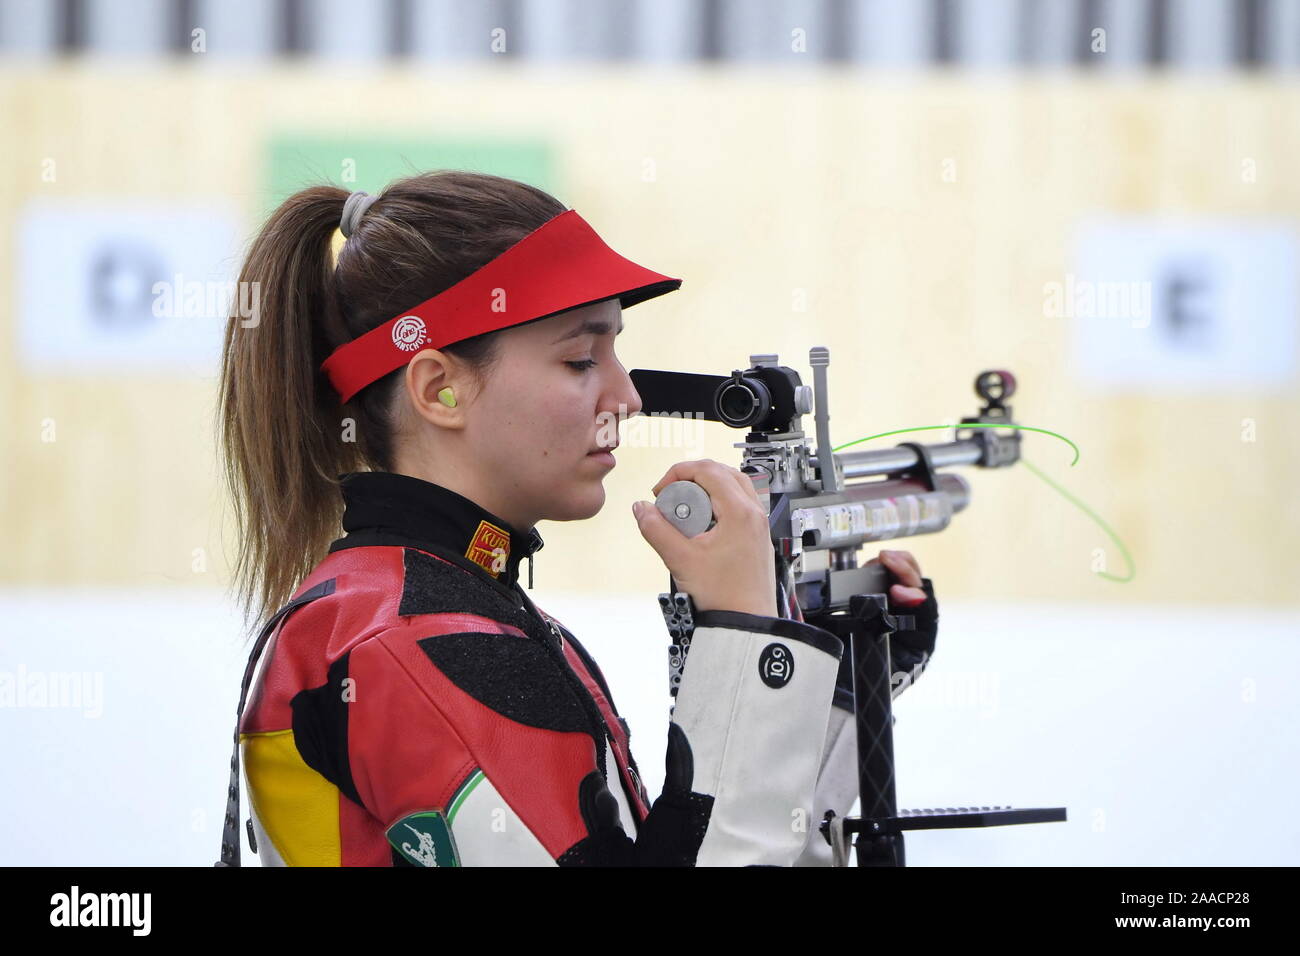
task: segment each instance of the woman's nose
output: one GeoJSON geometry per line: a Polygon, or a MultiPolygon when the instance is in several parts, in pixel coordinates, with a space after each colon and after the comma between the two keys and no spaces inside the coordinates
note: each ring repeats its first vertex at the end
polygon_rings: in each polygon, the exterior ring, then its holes
{"type": "Polygon", "coordinates": [[[628,372],[622,365],[618,362],[618,379],[613,392],[613,400],[618,408],[610,410],[616,411],[623,415],[630,416],[639,413],[643,406],[642,400],[628,372]]]}

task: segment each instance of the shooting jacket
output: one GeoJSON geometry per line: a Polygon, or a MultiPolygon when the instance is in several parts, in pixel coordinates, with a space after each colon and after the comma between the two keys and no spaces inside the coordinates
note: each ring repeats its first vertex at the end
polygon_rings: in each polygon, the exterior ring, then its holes
{"type": "MultiPolygon", "coordinates": [[[[543,546],[537,530],[519,531],[456,492],[411,476],[364,471],[341,476],[345,532],[262,633],[266,654],[253,681],[257,651],[249,661],[236,737],[249,792],[248,838],[265,865],[390,866],[559,865],[818,865],[830,863],[830,849],[817,827],[826,806],[845,814],[857,796],[856,746],[841,638],[805,622],[725,611],[700,612],[669,724],[663,792],[652,802],[629,746],[630,731],[597,664],[569,630],[534,604],[519,583],[520,564],[543,546]]],[[[222,855],[238,864],[238,769],[222,855]]]]}

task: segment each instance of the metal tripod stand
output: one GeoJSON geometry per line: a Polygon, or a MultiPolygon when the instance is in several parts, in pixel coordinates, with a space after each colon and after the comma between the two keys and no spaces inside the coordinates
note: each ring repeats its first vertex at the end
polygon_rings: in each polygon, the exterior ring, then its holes
{"type": "Polygon", "coordinates": [[[886,593],[863,594],[851,596],[847,613],[808,616],[808,621],[842,637],[852,658],[853,687],[861,809],[861,817],[840,817],[829,809],[819,828],[831,845],[834,865],[848,865],[848,848],[856,846],[858,866],[905,866],[904,830],[978,827],[1065,821],[1067,808],[965,807],[898,811],[896,802],[893,736],[891,663],[888,637],[895,631],[911,628],[908,616],[889,613],[886,593]]]}

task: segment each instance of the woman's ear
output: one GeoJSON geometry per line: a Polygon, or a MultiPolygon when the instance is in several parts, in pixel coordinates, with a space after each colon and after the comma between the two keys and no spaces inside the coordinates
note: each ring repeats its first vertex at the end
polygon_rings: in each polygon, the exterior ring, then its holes
{"type": "Polygon", "coordinates": [[[423,419],[444,428],[464,428],[464,406],[467,395],[465,371],[453,356],[435,349],[424,349],[413,357],[406,367],[405,380],[407,394],[413,409],[423,419]]]}

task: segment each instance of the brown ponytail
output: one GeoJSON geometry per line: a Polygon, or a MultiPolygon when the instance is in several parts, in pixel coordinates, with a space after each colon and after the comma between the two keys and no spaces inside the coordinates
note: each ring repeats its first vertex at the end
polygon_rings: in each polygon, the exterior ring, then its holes
{"type": "MultiPolygon", "coordinates": [[[[400,368],[362,390],[344,408],[319,366],[335,348],[458,282],[567,208],[552,196],[530,185],[497,176],[459,171],[439,171],[410,176],[390,184],[370,206],[332,263],[331,242],[350,191],[329,185],[312,186],[295,193],[276,209],[252,243],[239,277],[240,288],[253,290],[257,307],[251,319],[232,314],[227,323],[221,364],[217,429],[239,537],[232,584],[251,632],[285,603],[342,531],[338,474],[360,470],[392,470],[395,446],[395,400],[406,369],[400,368]]],[[[495,332],[445,347],[483,378],[497,359],[495,332]]]]}

